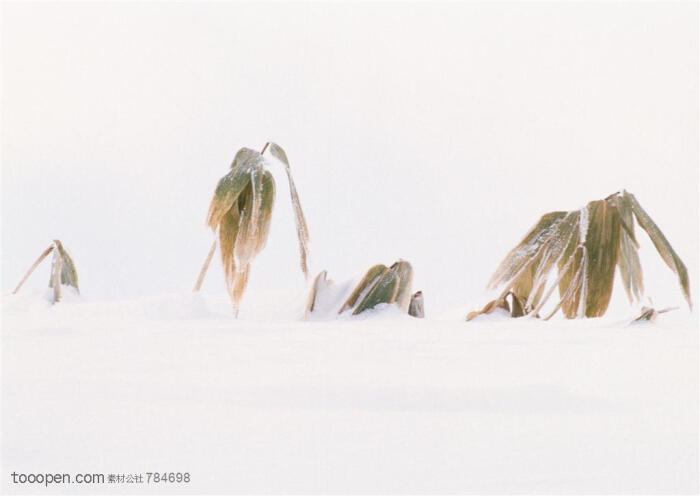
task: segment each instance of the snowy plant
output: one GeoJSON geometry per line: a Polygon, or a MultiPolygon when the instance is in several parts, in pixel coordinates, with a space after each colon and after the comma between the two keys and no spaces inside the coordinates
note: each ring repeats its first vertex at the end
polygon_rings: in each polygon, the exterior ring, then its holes
{"type": "Polygon", "coordinates": [[[352,314],[356,315],[370,309],[382,303],[389,304],[396,304],[403,310],[408,312],[411,296],[411,288],[413,273],[411,265],[407,261],[399,260],[390,267],[380,264],[374,266],[369,269],[340,309],[339,314],[350,308],[354,309],[352,314]]]}
{"type": "Polygon", "coordinates": [[[54,240],[41,254],[28,270],[14,290],[13,294],[17,293],[23,284],[43,260],[51,253],[53,253],[51,275],[49,281],[49,287],[53,289],[52,302],[55,303],[61,301],[61,286],[65,285],[73,287],[79,293],[78,277],[73,260],[67,251],[63,246],[60,240],[54,240]]]}
{"type": "MultiPolygon", "coordinates": [[[[218,240],[227,288],[236,315],[238,315],[239,304],[247,285],[251,262],[264,247],[268,236],[275,195],[275,181],[269,169],[269,163],[263,155],[268,148],[270,153],[284,165],[288,180],[296,224],[299,246],[302,272],[308,277],[307,257],[309,236],[307,225],[300,204],[296,188],[292,179],[288,159],[283,149],[274,143],[267,143],[261,152],[246,148],[240,149],[234,157],[230,172],[218,182],[205,222],[218,236],[218,240]]],[[[193,290],[199,291],[216,248],[217,241],[215,238],[193,290]]]]}
{"type": "Polygon", "coordinates": [[[678,277],[684,297],[692,309],[687,269],[659,228],[640,205],[632,193],[622,190],[602,200],[592,201],[580,210],[551,212],[544,215],[517,246],[510,252],[499,266],[489,282],[489,289],[503,288],[500,296],[481,310],[468,314],[467,320],[500,307],[510,312],[513,317],[528,315],[537,316],[555,289],[559,291],[560,300],[544,320],[548,319],[561,309],[566,318],[602,316],[607,310],[612,292],[616,266],[619,272],[630,303],[639,302],[644,292],[641,265],[637,251],[639,247],[635,235],[634,219],[646,232],[664,261],[678,277]],[[553,284],[545,291],[549,277],[556,265],[558,274],[553,284]],[[510,304],[505,300],[509,295],[512,299],[510,304]]]}
{"type": "MultiPolygon", "coordinates": [[[[352,315],[357,315],[380,304],[396,304],[402,311],[417,317],[423,317],[423,297],[420,291],[413,295],[411,293],[413,270],[408,262],[400,260],[388,267],[380,263],[370,268],[345,300],[337,313],[341,314],[347,310],[352,309],[352,315]]],[[[306,317],[316,309],[320,292],[326,289],[333,282],[327,279],[327,272],[323,271],[315,277],[307,302],[306,317]]]]}

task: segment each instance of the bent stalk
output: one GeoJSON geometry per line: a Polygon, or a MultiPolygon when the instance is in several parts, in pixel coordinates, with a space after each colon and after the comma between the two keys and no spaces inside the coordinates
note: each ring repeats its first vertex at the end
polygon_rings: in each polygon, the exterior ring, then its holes
{"type": "Polygon", "coordinates": [[[200,289],[207,272],[215,251],[217,243],[216,238],[212,243],[209,251],[192,291],[197,293],[200,289]]]}
{"type": "Polygon", "coordinates": [[[13,290],[12,294],[16,294],[24,283],[43,260],[52,252],[54,248],[53,242],[38,258],[19,282],[15,289],[13,290]]]}

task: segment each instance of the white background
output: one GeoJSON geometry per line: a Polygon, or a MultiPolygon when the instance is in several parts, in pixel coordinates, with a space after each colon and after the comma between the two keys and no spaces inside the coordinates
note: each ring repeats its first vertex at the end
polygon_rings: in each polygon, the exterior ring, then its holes
{"type": "MultiPolygon", "coordinates": [[[[327,268],[334,279],[353,276],[375,263],[405,258],[414,265],[416,287],[425,290],[428,315],[480,298],[488,278],[502,258],[544,211],[576,208],[625,187],[636,194],[687,264],[694,284],[698,277],[698,73],[697,4],[566,4],[332,5],[158,4],[2,5],[2,289],[6,294],[52,237],[59,237],[75,257],[85,298],[124,298],[190,289],[212,238],[202,223],[214,188],[240,146],[259,148],[270,138],[286,148],[310,227],[313,272],[327,268]]],[[[303,289],[285,183],[278,182],[276,221],[266,250],[253,264],[251,289],[303,289]]],[[[647,244],[642,249],[648,293],[658,305],[683,303],[674,278],[647,244]]],[[[205,291],[224,292],[218,260],[204,286],[205,291]]],[[[27,286],[44,287],[49,276],[46,266],[27,286]]],[[[629,312],[624,295],[616,294],[612,308],[629,312]]]]}

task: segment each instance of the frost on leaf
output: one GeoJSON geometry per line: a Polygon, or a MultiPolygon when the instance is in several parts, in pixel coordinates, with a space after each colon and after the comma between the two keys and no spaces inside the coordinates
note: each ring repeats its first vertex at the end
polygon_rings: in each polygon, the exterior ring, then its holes
{"type": "Polygon", "coordinates": [[[470,313],[468,320],[498,308],[507,309],[513,317],[520,313],[537,316],[553,292],[558,289],[560,299],[547,319],[560,310],[566,318],[603,316],[607,310],[612,293],[616,268],[620,273],[623,285],[630,302],[639,301],[644,293],[641,265],[637,251],[639,247],[634,232],[634,219],[646,231],[663,260],[678,276],[680,285],[687,302],[691,306],[688,276],[685,266],[660,230],[631,194],[623,190],[604,199],[590,202],[582,209],[570,212],[553,212],[545,214],[498,266],[488,285],[489,289],[502,288],[500,296],[479,311],[470,313]],[[557,276],[553,284],[544,292],[556,264],[557,276]],[[509,295],[512,299],[510,304],[505,300],[509,295]]]}
{"type": "MultiPolygon", "coordinates": [[[[238,313],[239,303],[246,289],[252,260],[264,249],[268,237],[275,195],[275,183],[272,173],[267,169],[268,163],[260,152],[247,148],[241,148],[233,159],[230,170],[218,183],[209,207],[205,223],[218,234],[218,240],[227,288],[236,314],[238,313]]],[[[291,178],[287,156],[279,146],[273,143],[270,146],[271,153],[285,164],[287,176],[289,180],[292,199],[300,244],[302,267],[305,277],[308,275],[307,262],[308,229],[300,206],[297,192],[291,178]]],[[[205,262],[194,289],[198,290],[207,270],[211,256],[205,262]]],[[[212,244],[211,255],[216,246],[212,244]]]]}

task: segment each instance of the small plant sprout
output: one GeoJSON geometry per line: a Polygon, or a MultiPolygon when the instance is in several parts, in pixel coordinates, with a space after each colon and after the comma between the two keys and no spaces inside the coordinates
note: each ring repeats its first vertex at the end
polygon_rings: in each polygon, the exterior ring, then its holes
{"type": "MultiPolygon", "coordinates": [[[[289,185],[291,200],[294,212],[300,253],[300,262],[303,275],[308,278],[308,228],[301,207],[297,191],[291,175],[288,158],[283,149],[274,143],[266,143],[261,152],[246,148],[240,149],[234,157],[230,170],[218,183],[213,196],[205,222],[217,234],[227,289],[237,317],[240,301],[245,291],[252,261],[265,246],[268,236],[275,195],[275,181],[269,169],[269,163],[263,155],[267,150],[284,165],[289,185]]],[[[199,291],[216,248],[217,238],[211,247],[192,291],[199,291]]]]}
{"type": "MultiPolygon", "coordinates": [[[[352,309],[352,315],[356,315],[373,308],[380,304],[395,304],[405,312],[416,317],[423,317],[423,297],[420,291],[412,295],[411,290],[413,271],[411,266],[407,261],[399,260],[390,267],[380,264],[371,267],[345,300],[336,314],[341,314],[346,311],[352,309]]],[[[305,315],[308,317],[316,308],[318,301],[319,295],[331,285],[333,281],[327,280],[327,271],[322,271],[315,278],[308,297],[305,315]]]]}
{"type": "Polygon", "coordinates": [[[414,317],[419,318],[424,318],[424,303],[422,291],[418,291],[412,295],[411,300],[409,305],[408,314],[414,317]]]}
{"type": "Polygon", "coordinates": [[[73,287],[79,293],[78,277],[73,260],[67,251],[63,246],[60,240],[53,240],[53,242],[45,249],[19,282],[13,292],[14,295],[18,292],[24,283],[43,260],[51,253],[53,253],[51,275],[49,281],[49,287],[53,289],[52,298],[52,303],[56,303],[60,301],[62,295],[61,286],[65,285],[73,287]]]}
{"type": "Polygon", "coordinates": [[[544,320],[550,319],[560,309],[566,318],[587,317],[600,317],[606,312],[611,297],[616,267],[619,271],[623,285],[630,303],[639,302],[644,294],[641,263],[637,251],[639,247],[635,233],[635,221],[648,235],[664,262],[678,277],[682,292],[690,308],[692,307],[687,269],[662,232],[630,192],[623,190],[600,200],[590,202],[580,210],[551,212],[544,215],[500,264],[488,284],[489,289],[503,288],[500,296],[481,310],[468,314],[467,321],[500,307],[510,312],[513,317],[526,315],[537,316],[554,291],[558,289],[560,299],[544,320]],[[546,288],[550,275],[556,266],[557,276],[553,284],[546,288]],[[511,298],[510,306],[506,300],[507,296],[511,298]]]}

